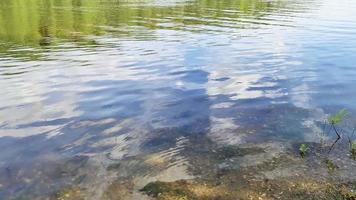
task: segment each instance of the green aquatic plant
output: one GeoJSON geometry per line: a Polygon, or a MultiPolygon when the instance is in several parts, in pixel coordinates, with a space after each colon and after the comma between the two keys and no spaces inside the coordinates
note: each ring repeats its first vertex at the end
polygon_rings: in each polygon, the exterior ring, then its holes
{"type": "Polygon", "coordinates": [[[351,156],[355,161],[356,159],[356,140],[353,140],[355,132],[356,132],[356,128],[354,128],[352,132],[348,137],[349,145],[351,156]]]}
{"type": "Polygon", "coordinates": [[[329,123],[331,127],[334,131],[337,136],[337,138],[331,146],[328,153],[330,153],[334,147],[337,142],[341,139],[341,135],[339,131],[337,130],[336,125],[342,122],[347,115],[348,115],[348,111],[345,109],[341,109],[336,113],[328,118],[328,123],[329,123]]]}
{"type": "Polygon", "coordinates": [[[336,113],[328,118],[328,120],[329,124],[334,125],[338,124],[348,115],[348,111],[346,109],[342,109],[340,110],[336,113]]]}
{"type": "Polygon", "coordinates": [[[328,159],[327,160],[326,158],[325,163],[328,169],[329,173],[333,173],[334,172],[339,168],[332,160],[328,159]]]}
{"type": "Polygon", "coordinates": [[[352,141],[350,145],[350,150],[351,156],[355,161],[356,159],[356,140],[352,141]]]}
{"type": "Polygon", "coordinates": [[[306,144],[301,144],[299,148],[299,152],[302,158],[304,158],[306,154],[309,149],[306,144]]]}

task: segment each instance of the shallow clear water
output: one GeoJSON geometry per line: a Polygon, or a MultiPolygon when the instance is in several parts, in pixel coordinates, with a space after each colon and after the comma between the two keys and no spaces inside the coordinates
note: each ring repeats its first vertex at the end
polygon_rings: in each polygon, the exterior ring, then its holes
{"type": "MultiPolygon", "coordinates": [[[[267,159],[298,142],[317,142],[321,122],[331,113],[343,107],[356,114],[356,16],[356,6],[352,0],[293,0],[189,0],[150,1],[92,0],[1,0],[0,7],[0,198],[25,197],[37,198],[42,195],[48,195],[69,185],[79,185],[86,188],[92,198],[97,200],[112,180],[131,181],[133,192],[151,181],[159,180],[170,181],[199,177],[199,172],[194,171],[194,161],[186,151],[199,151],[206,140],[217,146],[234,145],[241,146],[260,145],[267,149],[261,156],[267,159]],[[117,163],[121,165],[114,172],[109,168],[117,163]]],[[[251,159],[239,159],[235,162],[248,166],[255,164],[251,159]]],[[[131,197],[137,200],[144,197],[131,197]]]]}

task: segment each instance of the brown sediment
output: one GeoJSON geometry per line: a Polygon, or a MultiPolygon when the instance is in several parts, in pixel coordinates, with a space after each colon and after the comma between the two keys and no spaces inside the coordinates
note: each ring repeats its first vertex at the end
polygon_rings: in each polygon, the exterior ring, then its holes
{"type": "MultiPolygon", "coordinates": [[[[260,145],[247,147],[243,148],[235,146],[222,146],[224,147],[211,146],[207,143],[200,149],[195,147],[195,151],[189,148],[187,151],[182,151],[180,155],[189,158],[190,166],[192,172],[199,173],[199,175],[189,180],[169,180],[165,182],[160,179],[154,179],[141,189],[141,195],[144,194],[158,200],[254,200],[295,199],[346,200],[356,200],[356,182],[344,180],[345,182],[336,179],[320,178],[316,176],[321,174],[323,176],[328,174],[328,165],[325,160],[315,161],[317,158],[310,155],[303,159],[299,157],[297,153],[289,152],[275,153],[273,157],[263,158],[254,165],[241,165],[240,161],[246,161],[245,157],[254,156],[267,153],[271,150],[260,145]],[[321,168],[325,171],[320,172],[321,168]]],[[[138,188],[128,175],[115,181],[111,182],[98,200],[126,200],[135,199],[132,194],[137,192],[138,188]]],[[[56,200],[79,200],[84,199],[86,191],[81,188],[75,186],[72,188],[67,188],[56,194],[56,200]]],[[[143,162],[151,168],[156,167],[163,170],[169,162],[158,154],[149,154],[141,158],[143,162]]],[[[109,166],[109,171],[120,171],[120,164],[109,166]]]]}
{"type": "Polygon", "coordinates": [[[162,182],[157,182],[151,183],[144,187],[142,191],[158,200],[176,200],[180,199],[195,200],[234,200],[238,199],[245,200],[258,200],[262,199],[266,200],[271,199],[309,199],[332,200],[338,199],[347,200],[356,200],[355,185],[356,183],[335,184],[326,182],[322,182],[306,179],[301,179],[291,180],[283,179],[281,180],[271,180],[255,181],[243,186],[231,185],[214,185],[197,181],[190,181],[162,182]]]}
{"type": "MultiPolygon", "coordinates": [[[[346,171],[354,169],[353,166],[346,167],[348,160],[341,162],[331,155],[327,163],[326,158],[312,151],[303,159],[298,154],[298,144],[287,146],[277,142],[269,142],[256,144],[234,145],[219,146],[204,137],[197,138],[191,137],[189,139],[179,140],[185,143],[178,148],[174,146],[164,151],[159,150],[142,155],[128,158],[121,162],[108,165],[107,170],[113,173],[118,173],[118,178],[110,182],[96,199],[101,200],[131,200],[142,199],[135,195],[141,195],[145,198],[161,200],[241,200],[307,199],[314,199],[329,200],[333,199],[355,200],[356,182],[352,179],[343,178],[355,173],[345,173],[343,177],[338,176],[346,171]],[[189,178],[177,173],[176,166],[181,166],[181,171],[188,174],[189,178]],[[330,173],[332,167],[334,172],[330,173]],[[184,162],[179,161],[180,157],[184,162]]],[[[76,193],[67,189],[56,195],[64,200],[70,200],[76,193]]],[[[311,143],[307,145],[314,149],[318,148],[311,143]]],[[[88,192],[86,198],[91,199],[88,192]]],[[[80,195],[77,199],[83,198],[80,195]]]]}
{"type": "Polygon", "coordinates": [[[317,161],[315,157],[308,157],[309,160],[303,159],[296,154],[285,152],[275,154],[272,158],[265,159],[255,165],[247,166],[233,166],[239,164],[237,161],[246,156],[265,154],[263,148],[256,147],[242,148],[234,146],[228,146],[216,148],[210,146],[198,152],[190,151],[189,155],[185,156],[192,158],[191,163],[194,163],[192,171],[199,172],[201,176],[192,180],[181,180],[173,182],[163,182],[159,181],[150,183],[143,187],[141,191],[146,194],[158,200],[253,200],[298,199],[302,200],[307,199],[330,200],[340,199],[341,200],[356,200],[356,182],[345,182],[337,181],[331,177],[329,178],[320,178],[318,175],[327,173],[329,166],[325,161],[317,161]]]}
{"type": "Polygon", "coordinates": [[[104,200],[125,200],[129,199],[132,194],[133,188],[132,184],[115,182],[109,185],[109,186],[104,193],[101,199],[104,200]]]}
{"type": "Polygon", "coordinates": [[[144,187],[142,191],[153,197],[154,197],[160,200],[191,199],[189,200],[208,199],[230,199],[236,197],[237,191],[233,191],[224,186],[215,186],[210,184],[184,180],[168,183],[166,182],[157,182],[151,183],[144,187]]]}
{"type": "Polygon", "coordinates": [[[52,198],[54,200],[84,200],[86,195],[86,193],[84,189],[76,186],[72,186],[74,187],[69,187],[62,190],[56,193],[52,198]]]}

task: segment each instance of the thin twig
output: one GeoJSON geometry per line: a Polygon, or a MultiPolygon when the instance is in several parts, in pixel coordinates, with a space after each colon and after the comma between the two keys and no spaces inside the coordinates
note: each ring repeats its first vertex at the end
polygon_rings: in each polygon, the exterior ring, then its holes
{"type": "Polygon", "coordinates": [[[341,138],[337,138],[334,142],[330,148],[328,152],[328,154],[332,151],[335,145],[340,139],[341,138]]]}
{"type": "Polygon", "coordinates": [[[332,128],[333,128],[338,137],[337,138],[334,142],[330,148],[328,152],[328,154],[331,152],[335,145],[341,138],[341,136],[337,130],[334,124],[332,124],[332,128]]]}
{"type": "Polygon", "coordinates": [[[337,130],[335,126],[336,125],[332,125],[332,127],[337,135],[338,137],[339,140],[341,137],[341,136],[337,130]]]}

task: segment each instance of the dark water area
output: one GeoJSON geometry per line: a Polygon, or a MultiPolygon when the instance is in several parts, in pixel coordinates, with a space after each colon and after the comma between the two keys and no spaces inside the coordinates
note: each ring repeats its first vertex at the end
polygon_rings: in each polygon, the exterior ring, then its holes
{"type": "Polygon", "coordinates": [[[336,184],[354,182],[356,178],[356,162],[350,158],[347,141],[351,129],[356,126],[356,15],[356,6],[352,0],[187,0],[150,1],[112,0],[0,0],[0,199],[182,199],[279,199],[260,191],[271,191],[263,187],[257,193],[251,192],[253,180],[273,180],[277,186],[282,180],[305,177],[317,181],[331,181],[336,184]],[[330,174],[331,163],[319,159],[326,150],[321,143],[329,147],[337,136],[331,131],[323,134],[325,122],[330,115],[343,108],[348,110],[347,120],[336,127],[344,134],[328,157],[337,167],[337,172],[330,174]],[[164,187],[197,188],[189,184],[208,184],[210,189],[200,189],[176,198],[169,192],[157,197],[154,192],[145,193],[141,189],[146,185],[157,181],[172,184],[164,187]],[[298,148],[301,143],[309,144],[310,153],[305,159],[300,158],[298,148]],[[240,192],[229,190],[229,184],[241,188],[240,192]],[[230,194],[223,196],[201,196],[222,192],[230,194]]]}

